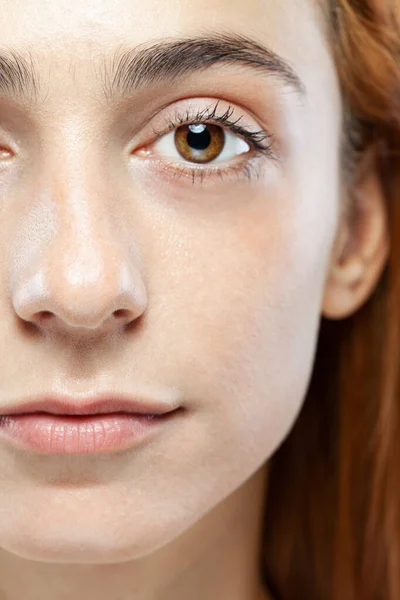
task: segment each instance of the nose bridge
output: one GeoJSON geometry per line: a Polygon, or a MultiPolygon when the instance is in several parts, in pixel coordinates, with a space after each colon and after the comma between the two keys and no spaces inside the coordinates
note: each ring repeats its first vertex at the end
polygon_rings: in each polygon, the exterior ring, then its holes
{"type": "Polygon", "coordinates": [[[104,170],[100,153],[87,135],[71,135],[71,125],[68,130],[69,136],[60,135],[56,145],[44,151],[43,167],[46,191],[42,196],[49,197],[55,213],[54,225],[40,251],[36,251],[22,280],[22,284],[14,298],[16,308],[22,318],[32,321],[38,313],[49,312],[57,316],[57,323],[69,328],[98,328],[116,311],[123,311],[130,318],[142,310],[145,294],[139,271],[132,260],[133,250],[120,235],[122,214],[114,210],[115,200],[112,196],[112,183],[104,170]]]}
{"type": "MultiPolygon", "coordinates": [[[[112,231],[112,226],[96,189],[97,185],[89,173],[75,175],[69,181],[64,172],[61,183],[58,179],[54,184],[54,196],[59,207],[59,215],[56,232],[49,249],[47,265],[49,284],[64,286],[63,294],[71,295],[70,301],[72,302],[76,291],[80,288],[85,291],[85,299],[89,302],[92,295],[100,293],[100,287],[103,297],[114,292],[118,286],[119,272],[122,265],[121,249],[112,231]]],[[[81,293],[78,300],[82,302],[81,293]]]]}
{"type": "Polygon", "coordinates": [[[122,266],[121,248],[114,232],[115,214],[111,216],[109,212],[110,204],[107,179],[104,175],[98,150],[79,124],[74,127],[69,120],[68,126],[59,137],[55,153],[46,152],[46,156],[53,156],[52,165],[48,168],[50,192],[58,214],[56,230],[48,257],[48,269],[54,269],[61,277],[51,276],[52,284],[66,285],[66,293],[78,288],[84,288],[88,297],[93,293],[98,292],[101,284],[103,293],[107,292],[106,281],[114,291],[120,274],[118,265],[122,266]]]}

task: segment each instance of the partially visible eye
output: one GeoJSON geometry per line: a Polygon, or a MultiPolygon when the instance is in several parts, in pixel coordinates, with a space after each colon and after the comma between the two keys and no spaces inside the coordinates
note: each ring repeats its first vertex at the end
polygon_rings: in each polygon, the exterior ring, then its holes
{"type": "Polygon", "coordinates": [[[6,160],[10,158],[12,158],[13,154],[11,151],[5,148],[0,147],[0,160],[6,160]]]}
{"type": "Polygon", "coordinates": [[[250,151],[251,147],[246,141],[235,134],[217,125],[209,123],[192,123],[178,127],[173,131],[162,136],[153,146],[156,151],[166,157],[175,159],[180,157],[192,163],[205,163],[218,162],[231,159],[233,157],[250,151]]]}

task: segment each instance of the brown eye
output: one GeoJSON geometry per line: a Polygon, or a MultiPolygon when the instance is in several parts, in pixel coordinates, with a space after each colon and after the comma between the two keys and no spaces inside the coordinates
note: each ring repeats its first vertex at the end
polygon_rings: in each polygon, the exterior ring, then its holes
{"type": "Polygon", "coordinates": [[[185,159],[191,162],[200,163],[207,163],[217,158],[224,148],[225,142],[225,136],[221,127],[211,124],[197,123],[182,126],[176,129],[174,138],[176,147],[180,155],[185,159]]]}

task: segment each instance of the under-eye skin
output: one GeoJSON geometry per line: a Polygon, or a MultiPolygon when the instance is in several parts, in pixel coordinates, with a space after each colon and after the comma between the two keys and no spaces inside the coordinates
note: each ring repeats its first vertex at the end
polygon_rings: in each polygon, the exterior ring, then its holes
{"type": "Polygon", "coordinates": [[[248,126],[243,115],[231,105],[225,110],[219,108],[220,100],[204,109],[193,108],[182,110],[176,109],[173,116],[168,115],[161,129],[152,128],[155,139],[136,150],[139,156],[145,157],[156,171],[168,179],[190,178],[193,184],[207,179],[230,180],[236,181],[246,179],[259,178],[264,160],[279,161],[280,157],[274,143],[274,135],[262,129],[255,130],[253,126],[248,126]],[[174,159],[166,162],[165,158],[174,159]]]}

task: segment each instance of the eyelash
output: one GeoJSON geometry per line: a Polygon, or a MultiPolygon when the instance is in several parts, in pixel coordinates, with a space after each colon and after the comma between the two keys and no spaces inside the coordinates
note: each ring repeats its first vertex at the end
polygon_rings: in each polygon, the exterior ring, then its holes
{"type": "MultiPolygon", "coordinates": [[[[274,134],[267,133],[263,130],[253,131],[246,127],[238,124],[243,115],[237,119],[230,120],[235,109],[230,105],[223,114],[217,115],[218,101],[212,110],[208,107],[191,115],[188,109],[183,116],[177,110],[174,118],[167,117],[166,129],[160,131],[153,128],[156,141],[178,127],[196,123],[222,125],[245,140],[250,145],[252,152],[252,158],[247,158],[242,164],[223,168],[215,168],[207,169],[203,167],[194,168],[184,167],[170,167],[174,162],[165,164],[162,170],[169,169],[175,171],[174,175],[192,177],[192,185],[199,179],[201,184],[205,178],[218,177],[222,180],[231,173],[236,173],[238,179],[243,176],[251,180],[253,176],[259,177],[259,165],[252,164],[254,159],[265,156],[274,161],[280,161],[280,156],[275,149],[274,134]]],[[[165,162],[160,159],[159,164],[165,162]]],[[[247,151],[246,156],[251,153],[247,151]]]]}

